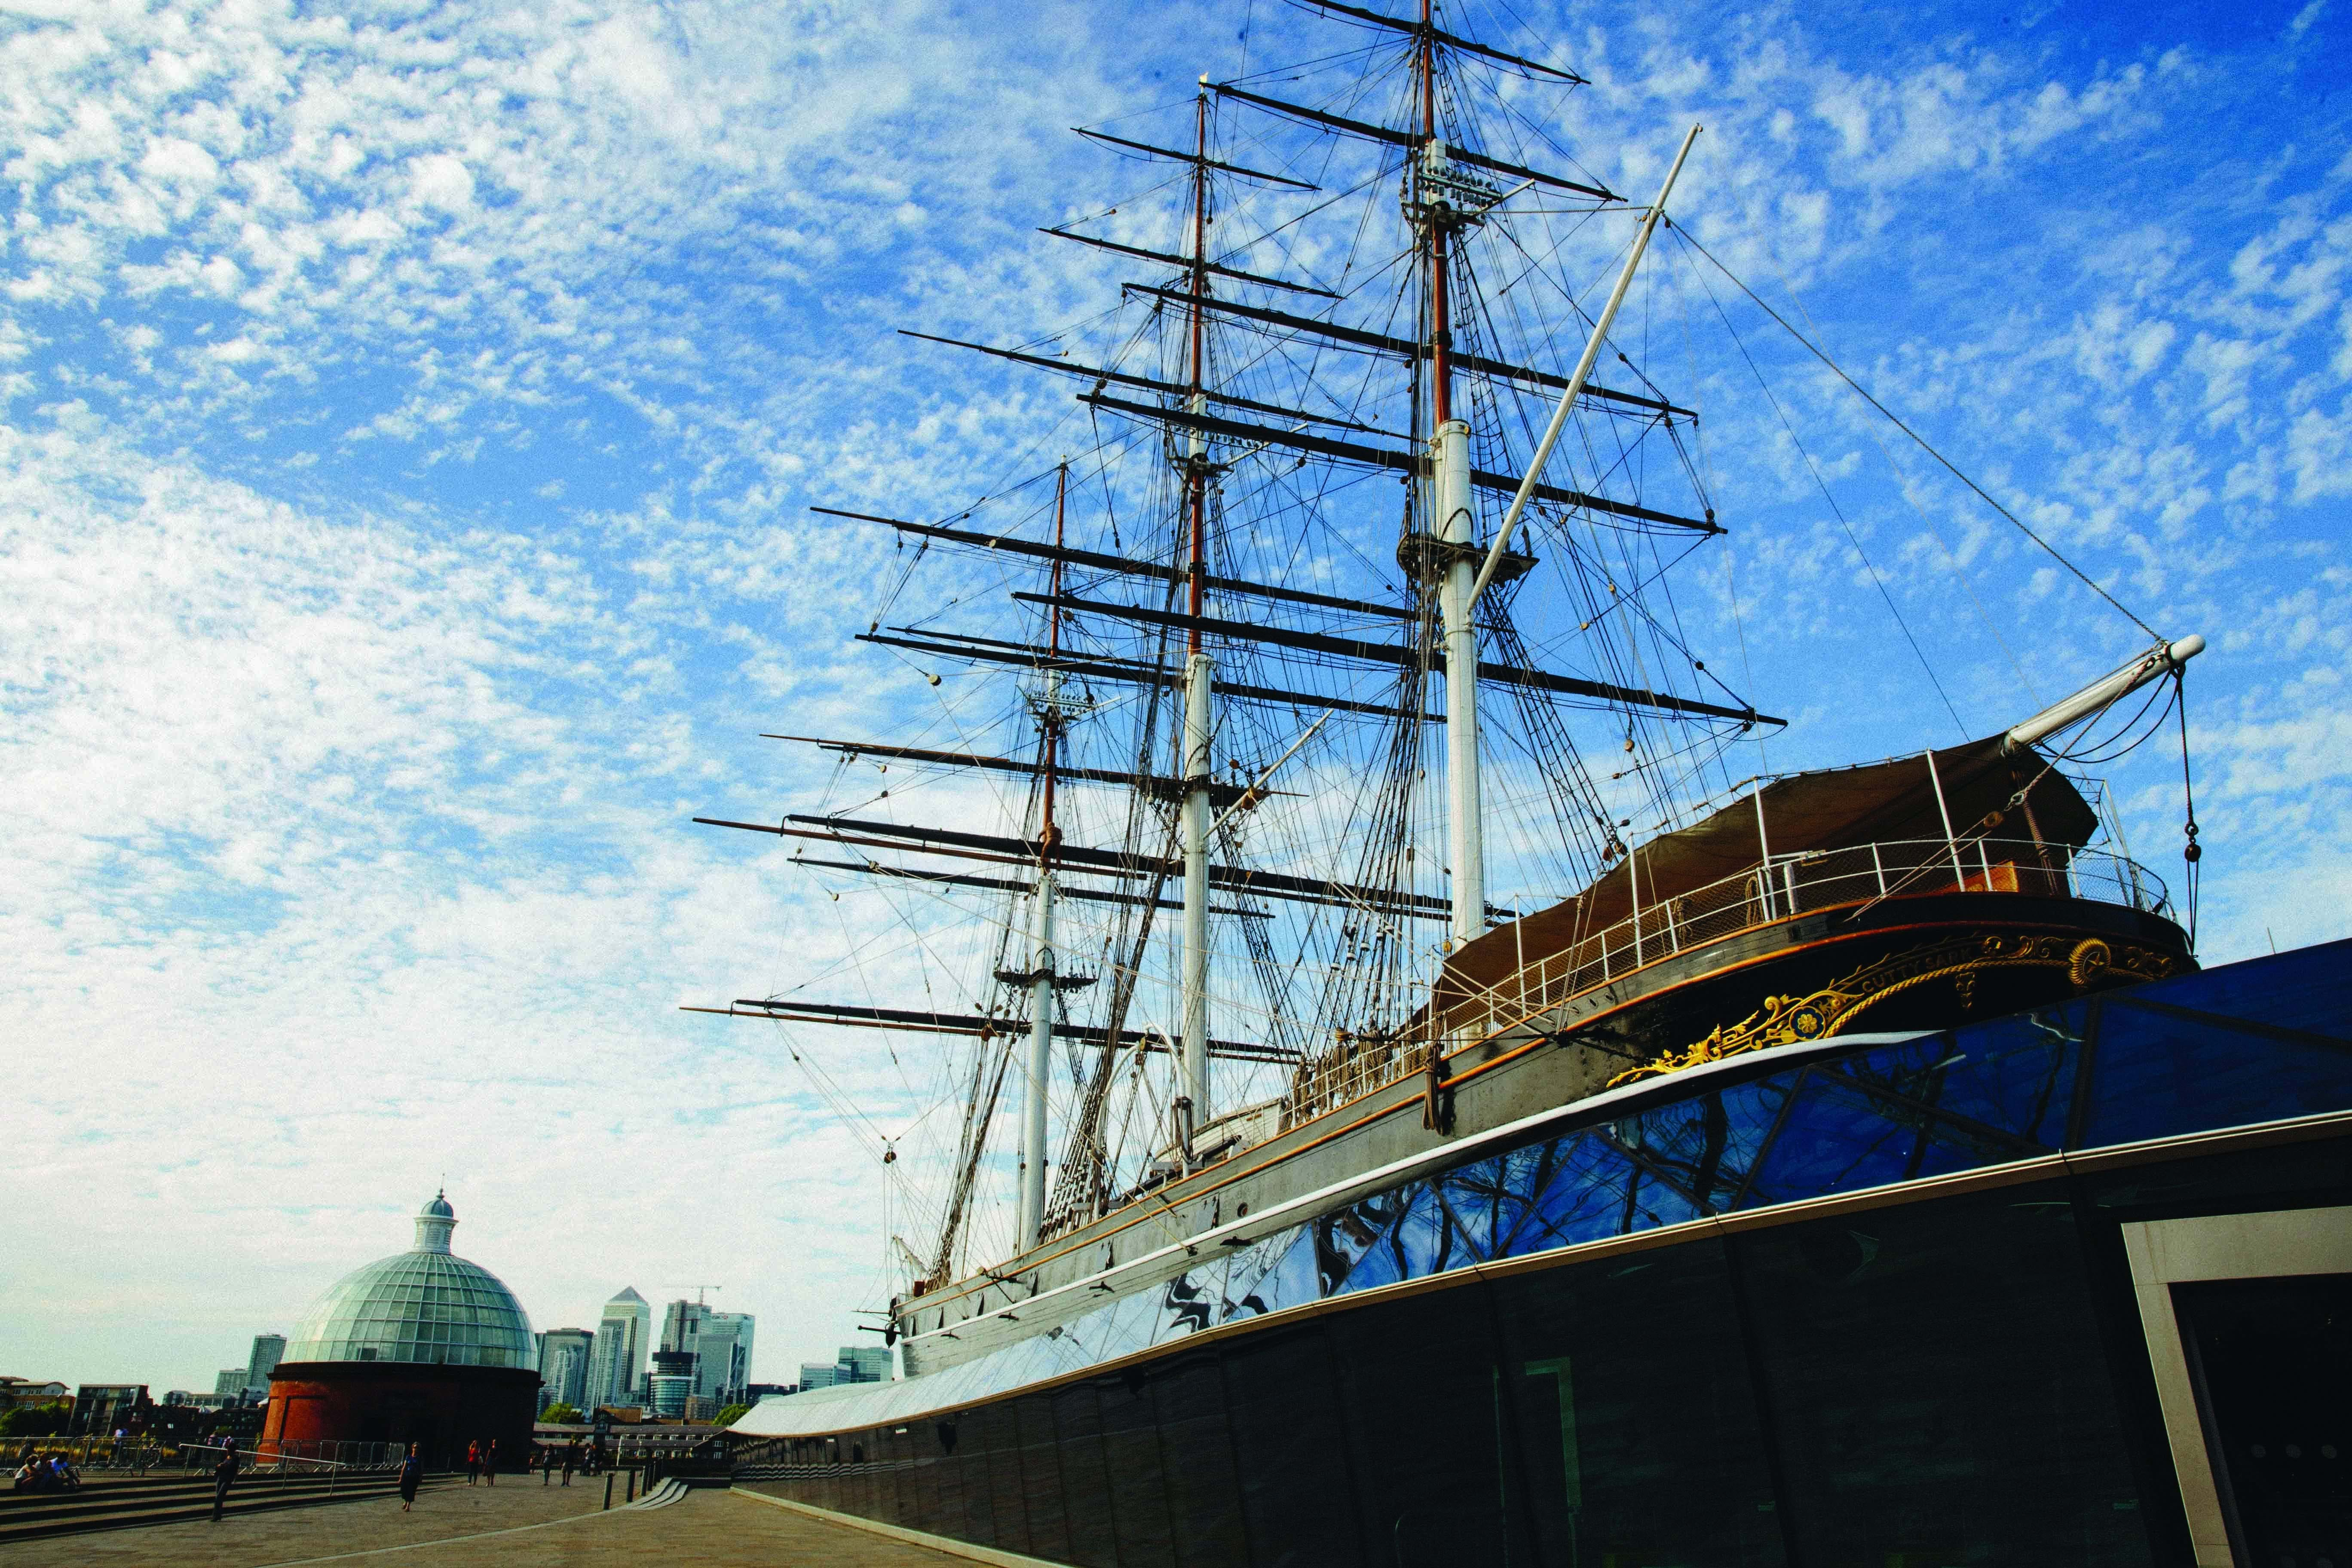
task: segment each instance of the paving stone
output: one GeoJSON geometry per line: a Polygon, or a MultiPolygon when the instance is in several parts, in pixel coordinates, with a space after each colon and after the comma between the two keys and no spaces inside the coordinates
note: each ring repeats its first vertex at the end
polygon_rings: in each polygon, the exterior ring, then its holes
{"type": "Polygon", "coordinates": [[[47,1539],[10,1547],[7,1568],[280,1568],[332,1562],[360,1568],[640,1568],[652,1560],[668,1568],[710,1568],[746,1563],[796,1568],[940,1568],[971,1560],[739,1498],[718,1489],[697,1490],[666,1508],[633,1509],[602,1510],[604,1480],[581,1478],[568,1489],[510,1478],[495,1488],[439,1485],[421,1492],[413,1512],[403,1514],[396,1497],[209,1521],[47,1539]]]}

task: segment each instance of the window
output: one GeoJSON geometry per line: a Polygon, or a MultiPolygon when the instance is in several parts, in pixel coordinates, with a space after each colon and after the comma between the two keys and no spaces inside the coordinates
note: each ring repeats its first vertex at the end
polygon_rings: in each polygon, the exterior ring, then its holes
{"type": "Polygon", "coordinates": [[[1500,1279],[1493,1287],[1519,1456],[1522,1500],[1545,1563],[1688,1563],[1717,1568],[1775,1568],[1785,1560],[1776,1503],[1721,1242],[1709,1239],[1500,1279]]]}
{"type": "Polygon", "coordinates": [[[2066,1188],[2053,1184],[1864,1211],[1733,1237],[1731,1246],[1765,1386],[1790,1537],[1806,1563],[1877,1563],[1897,1557],[1940,1563],[2144,1565],[2150,1558],[2066,1188]]]}

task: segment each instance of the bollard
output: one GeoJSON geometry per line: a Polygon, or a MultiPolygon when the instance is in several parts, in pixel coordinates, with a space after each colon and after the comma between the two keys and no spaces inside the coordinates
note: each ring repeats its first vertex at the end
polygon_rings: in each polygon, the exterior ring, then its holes
{"type": "Polygon", "coordinates": [[[613,1476],[608,1472],[606,1479],[603,1508],[607,1510],[612,1507],[613,1476]]]}

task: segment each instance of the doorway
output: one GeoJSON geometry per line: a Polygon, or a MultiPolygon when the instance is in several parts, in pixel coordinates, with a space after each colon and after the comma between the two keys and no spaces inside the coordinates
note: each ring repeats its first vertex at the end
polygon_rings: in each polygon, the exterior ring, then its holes
{"type": "Polygon", "coordinates": [[[2241,1562],[2264,1568],[2352,1568],[2352,1273],[2175,1283],[2170,1289],[2226,1526],[2241,1562]]]}
{"type": "Polygon", "coordinates": [[[2352,1209],[2336,1206],[2128,1223],[2121,1227],[2198,1568],[2352,1568],[2352,1209]]]}

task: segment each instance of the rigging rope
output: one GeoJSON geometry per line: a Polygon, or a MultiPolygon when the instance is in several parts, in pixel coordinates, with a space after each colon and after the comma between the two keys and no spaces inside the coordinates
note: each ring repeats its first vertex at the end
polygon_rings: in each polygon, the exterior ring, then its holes
{"type": "Polygon", "coordinates": [[[2162,640],[2153,628],[1967,475],[1843,369],[1835,360],[1791,324],[1685,230],[1667,219],[1664,226],[1727,279],[1789,334],[1945,468],[2046,553],[2149,637],[2162,640]]]}
{"type": "Polygon", "coordinates": [[[1703,277],[1699,280],[1759,384],[1782,427],[1805,461],[1808,469],[1853,549],[1862,562],[1905,637],[1964,738],[1968,735],[1969,730],[1893,598],[1880,573],[1869,558],[1808,451],[1798,437],[1792,425],[1745,344],[1732,326],[1718,300],[1703,277]]]}
{"type": "Polygon", "coordinates": [[[2185,687],[2185,667],[2176,666],[2173,671],[2176,691],[2175,706],[2179,715],[2186,817],[2184,831],[2187,841],[2182,854],[2186,864],[2184,889],[2189,937],[2192,950],[2196,940],[2199,884],[2202,854],[2195,812],[2186,711],[2185,687]]]}

